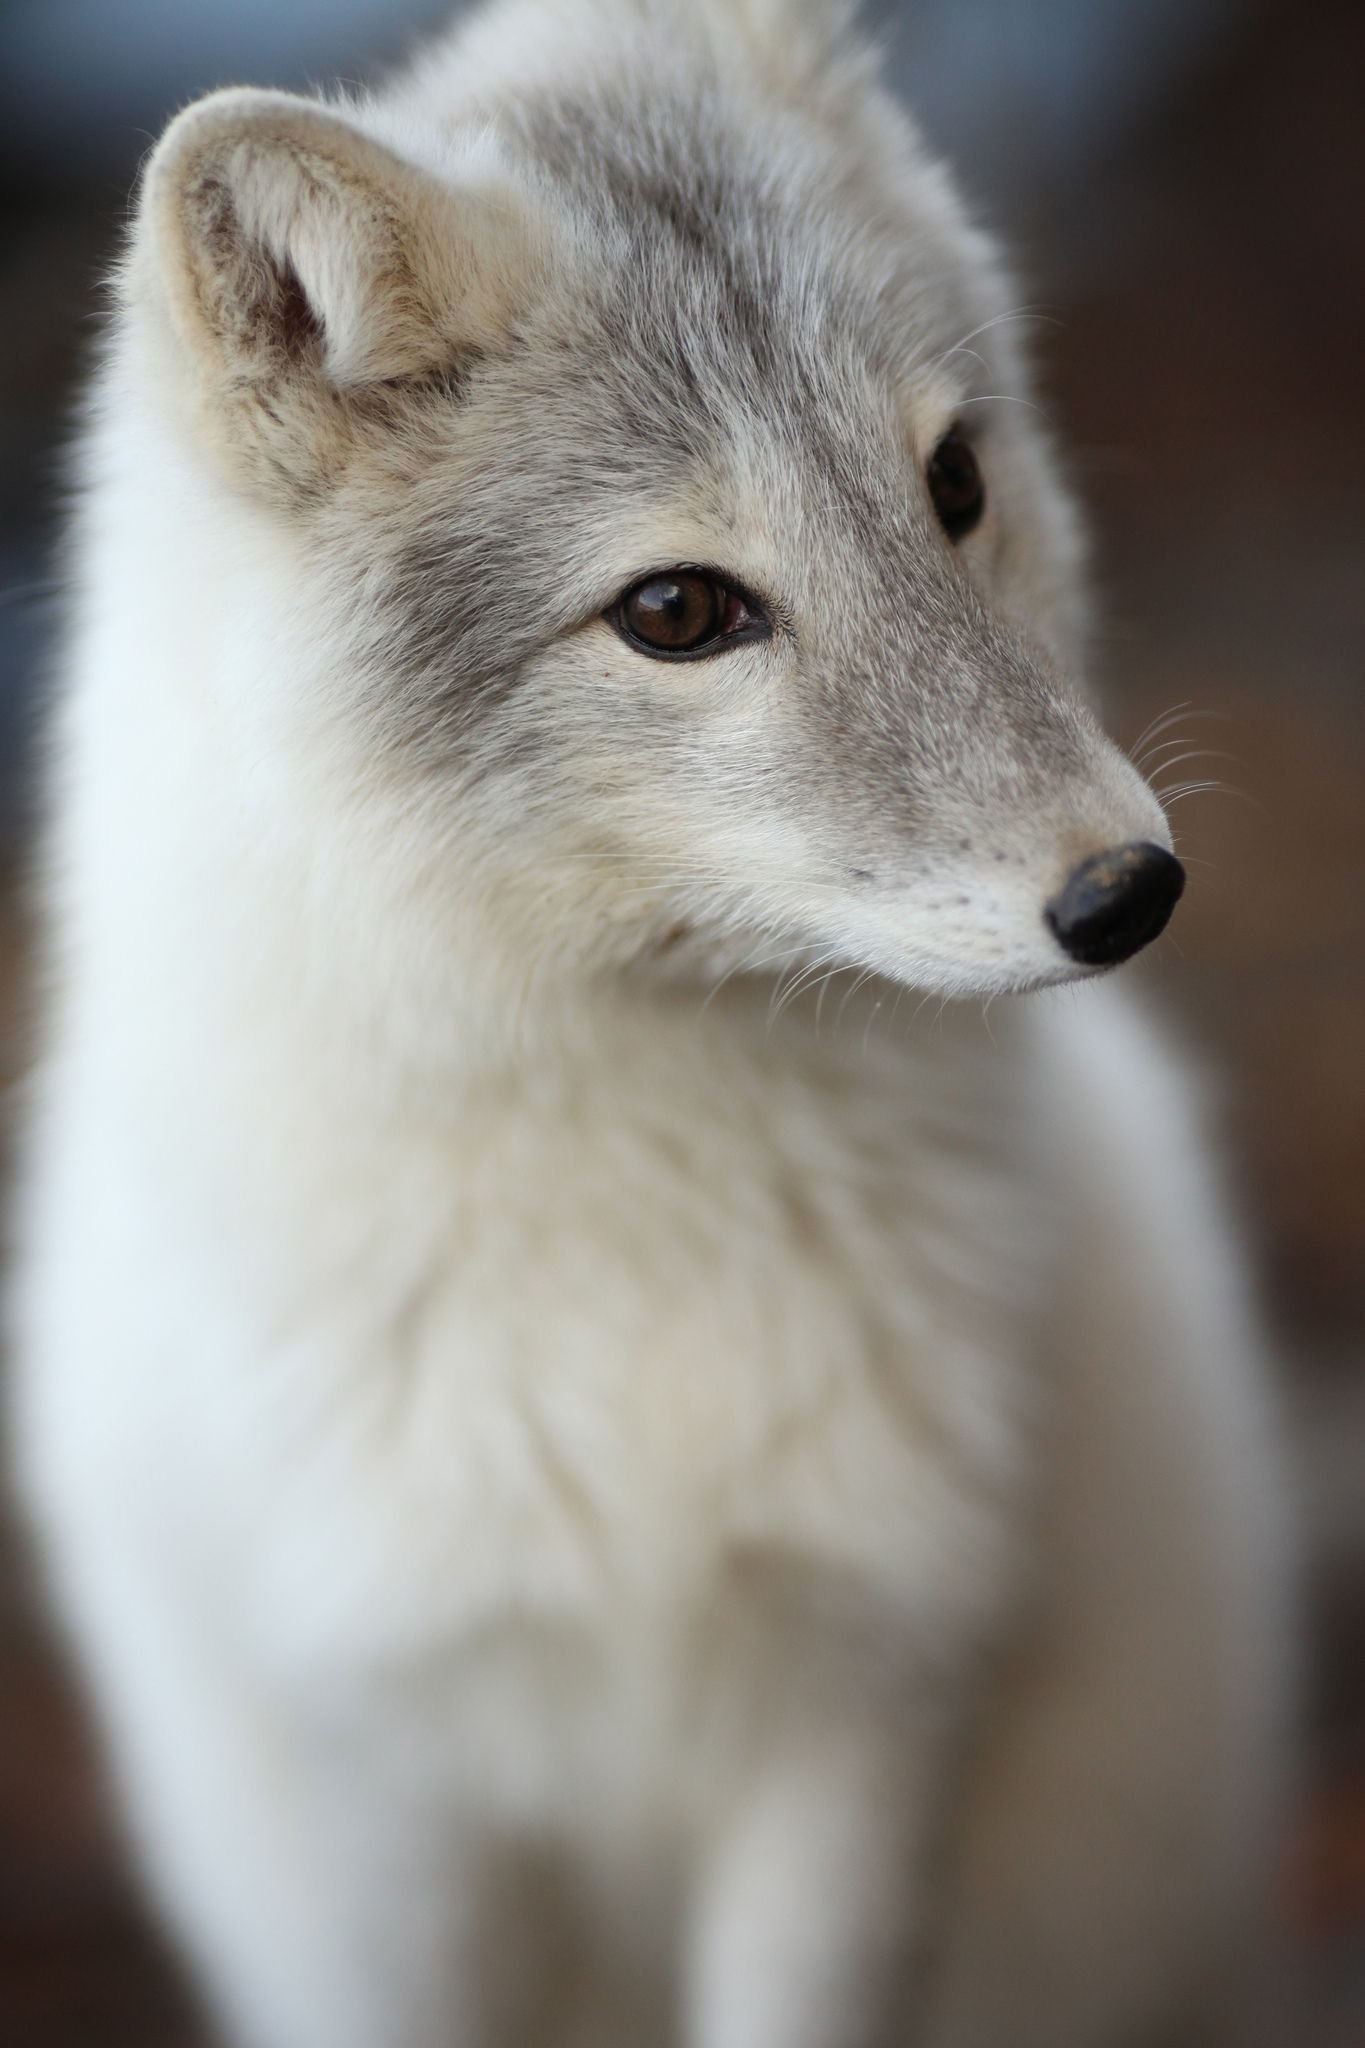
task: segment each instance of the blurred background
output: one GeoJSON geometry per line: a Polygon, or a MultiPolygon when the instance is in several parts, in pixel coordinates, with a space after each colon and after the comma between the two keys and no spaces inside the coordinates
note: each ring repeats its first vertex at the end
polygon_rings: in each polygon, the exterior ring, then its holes
{"type": "MultiPolygon", "coordinates": [[[[1177,928],[1149,972],[1216,1086],[1222,1140],[1278,1336],[1309,1562],[1308,1767],[1282,1894],[1304,1963],[1289,2040],[1299,2048],[1363,2048],[1365,2036],[1365,468],[1365,7],[1352,0],[887,0],[875,7],[898,83],[987,220],[1013,245],[1051,413],[1092,514],[1104,625],[1098,653],[1113,729],[1130,745],[1156,717],[1182,707],[1162,783],[1214,777],[1223,787],[1184,794],[1173,813],[1192,878],[1177,928]]],[[[422,0],[0,0],[0,1053],[7,1079],[23,1070],[25,974],[21,874],[54,614],[53,541],[60,524],[60,451],[97,324],[98,276],[116,244],[139,159],[176,105],[217,83],[359,79],[451,12],[422,0]]],[[[198,2048],[194,2021],[124,1882],[79,1717],[38,1622],[12,1539],[0,1547],[0,2036],[18,2048],[198,2048]]]]}

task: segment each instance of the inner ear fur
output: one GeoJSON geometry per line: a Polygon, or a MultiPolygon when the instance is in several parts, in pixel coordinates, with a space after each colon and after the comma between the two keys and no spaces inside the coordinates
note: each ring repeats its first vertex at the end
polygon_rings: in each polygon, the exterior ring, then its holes
{"type": "Polygon", "coordinates": [[[217,93],[191,106],[171,124],[148,165],[134,246],[133,280],[145,282],[170,326],[176,371],[186,372],[198,410],[241,458],[267,453],[277,470],[305,466],[343,426],[347,403],[372,387],[459,368],[461,359],[497,346],[526,291],[534,238],[525,203],[509,186],[485,180],[451,188],[400,159],[337,113],[291,95],[243,89],[217,93]]]}

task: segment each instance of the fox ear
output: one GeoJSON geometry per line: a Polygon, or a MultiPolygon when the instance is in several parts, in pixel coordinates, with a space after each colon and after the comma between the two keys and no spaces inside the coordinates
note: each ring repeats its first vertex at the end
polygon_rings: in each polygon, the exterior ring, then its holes
{"type": "Polygon", "coordinates": [[[217,93],[191,106],[172,123],[147,166],[131,274],[168,318],[175,369],[188,373],[191,400],[201,420],[239,461],[263,455],[280,477],[338,452],[351,413],[367,390],[458,366],[462,357],[495,345],[526,289],[534,239],[526,206],[509,187],[484,183],[453,189],[407,164],[334,112],[291,95],[242,89],[217,93]]]}

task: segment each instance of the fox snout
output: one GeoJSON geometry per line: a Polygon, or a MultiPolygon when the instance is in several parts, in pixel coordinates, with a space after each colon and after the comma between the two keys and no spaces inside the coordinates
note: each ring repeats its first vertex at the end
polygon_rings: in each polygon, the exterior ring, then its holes
{"type": "Polygon", "coordinates": [[[1150,842],[1139,840],[1084,859],[1058,893],[1045,906],[1044,919],[1068,957],[1086,966],[1110,966],[1127,960],[1162,933],[1185,886],[1184,866],[1172,853],[1150,842]]]}

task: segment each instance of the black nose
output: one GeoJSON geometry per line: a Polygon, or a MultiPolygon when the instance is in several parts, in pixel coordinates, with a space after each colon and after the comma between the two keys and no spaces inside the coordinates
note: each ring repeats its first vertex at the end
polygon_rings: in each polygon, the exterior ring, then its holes
{"type": "Polygon", "coordinates": [[[1098,966],[1123,962],[1160,934],[1183,890],[1186,876],[1179,860],[1153,843],[1135,842],[1093,856],[1079,865],[1061,891],[1045,907],[1045,919],[1068,956],[1084,964],[1098,966]]]}

